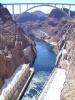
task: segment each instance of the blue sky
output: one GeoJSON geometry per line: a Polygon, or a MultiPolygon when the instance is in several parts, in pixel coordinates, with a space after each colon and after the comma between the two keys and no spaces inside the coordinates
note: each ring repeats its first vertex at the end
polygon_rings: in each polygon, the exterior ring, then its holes
{"type": "MultiPolygon", "coordinates": [[[[0,3],[4,3],[2,4],[7,3],[67,3],[70,4],[68,3],[75,4],[75,0],[0,0],[0,3]]],[[[28,12],[30,12],[37,11],[35,10],[40,10],[46,13],[50,13],[50,11],[54,8],[50,7],[52,8],[48,7],[40,7],[33,9],[28,12]]],[[[19,6],[14,6],[15,11],[13,12],[18,13],[19,13],[19,6]]],[[[21,8],[21,12],[24,12],[26,10],[26,6],[24,5],[22,5],[21,8]]],[[[12,6],[7,6],[7,7],[10,12],[11,14],[12,12],[12,6]]],[[[74,10],[75,12],[75,6],[73,6],[72,5],[71,10],[74,10]]],[[[65,5],[65,6],[63,7],[68,8],[70,7],[65,5]]],[[[33,6],[34,5],[31,5],[27,7],[29,7],[29,8],[33,6]]],[[[59,5],[57,7],[61,8],[59,5]]]]}
{"type": "Polygon", "coordinates": [[[0,0],[1,3],[25,3],[29,2],[27,3],[31,2],[29,3],[33,2],[34,3],[38,2],[41,3],[39,2],[47,3],[45,2],[52,3],[71,3],[71,4],[75,3],[75,0],[0,0]]]}

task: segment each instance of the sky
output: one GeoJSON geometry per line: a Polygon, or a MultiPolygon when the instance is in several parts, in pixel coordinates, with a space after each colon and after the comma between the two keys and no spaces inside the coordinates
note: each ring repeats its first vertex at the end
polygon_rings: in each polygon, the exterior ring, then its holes
{"type": "Polygon", "coordinates": [[[48,3],[69,3],[74,4],[75,2],[75,0],[0,0],[1,3],[29,3],[33,2],[34,3],[39,3],[37,2],[41,3],[39,2],[48,3]]]}
{"type": "MultiPolygon", "coordinates": [[[[0,3],[4,4],[7,3],[69,3],[67,4],[71,3],[69,4],[75,4],[75,0],[0,0],[0,3]]],[[[44,12],[45,13],[50,13],[50,11],[54,8],[52,7],[47,7],[43,6],[45,7],[38,7],[31,10],[28,12],[34,12],[32,11],[40,10],[44,12]]],[[[14,6],[15,10],[14,12],[17,13],[19,13],[19,4],[18,6],[14,6]]],[[[26,10],[26,6],[24,5],[22,5],[21,8],[21,12],[24,12],[26,10]]],[[[8,10],[9,8],[10,13],[12,13],[12,6],[7,6],[8,10]]],[[[75,12],[75,7],[74,6],[70,8],[72,9],[70,10],[74,10],[75,12]]],[[[33,6],[34,5],[30,5],[30,6],[27,7],[29,8],[33,6]]],[[[64,7],[68,8],[70,7],[65,5],[64,7]]],[[[62,7],[58,5],[57,7],[61,8],[62,7]]]]}

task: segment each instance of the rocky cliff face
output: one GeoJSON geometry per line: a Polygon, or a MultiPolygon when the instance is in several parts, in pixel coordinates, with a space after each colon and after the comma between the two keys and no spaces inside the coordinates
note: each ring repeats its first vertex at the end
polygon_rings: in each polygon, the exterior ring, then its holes
{"type": "Polygon", "coordinates": [[[45,41],[45,39],[49,41],[49,42],[53,41],[54,42],[58,42],[59,41],[61,36],[62,36],[63,33],[59,31],[63,31],[61,30],[62,26],[66,28],[64,25],[68,26],[66,24],[67,20],[64,19],[70,19],[68,18],[67,17],[66,15],[64,16],[65,15],[61,16],[60,20],[56,15],[54,16],[50,16],[53,14],[49,15],[47,18],[46,16],[46,19],[38,21],[32,22],[21,23],[21,26],[24,30],[26,32],[30,35],[36,37],[37,37],[38,34],[38,37],[44,39],[45,41]],[[35,31],[34,33],[32,32],[35,31]],[[39,31],[38,33],[36,32],[39,31]]]}
{"type": "Polygon", "coordinates": [[[66,17],[67,16],[68,18],[67,14],[60,9],[53,9],[50,14],[49,16],[54,18],[61,19],[62,17],[66,17]]]}
{"type": "Polygon", "coordinates": [[[33,42],[24,32],[16,23],[17,22],[13,21],[11,16],[8,10],[5,8],[0,4],[0,86],[2,86],[2,84],[4,81],[4,79],[10,77],[13,73],[17,67],[18,65],[26,63],[30,63],[30,65],[31,65],[35,57],[35,53],[33,45],[33,42]]]}
{"type": "Polygon", "coordinates": [[[67,52],[67,54],[66,59],[61,59],[58,67],[63,68],[66,70],[66,81],[64,85],[64,87],[62,91],[61,98],[61,100],[75,100],[75,20],[74,22],[75,19],[70,19],[72,20],[68,20],[67,24],[66,22],[67,25],[63,30],[62,32],[66,35],[66,42],[65,40],[66,44],[66,47],[65,48],[67,52]],[[64,30],[66,29],[66,31],[64,30]],[[65,31],[65,34],[64,32],[65,31]]]}

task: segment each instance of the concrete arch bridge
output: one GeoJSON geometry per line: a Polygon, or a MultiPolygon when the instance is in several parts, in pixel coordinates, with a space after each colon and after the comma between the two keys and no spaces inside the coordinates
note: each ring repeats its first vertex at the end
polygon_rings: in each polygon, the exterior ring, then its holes
{"type": "Polygon", "coordinates": [[[14,15],[15,14],[17,13],[15,12],[17,9],[19,15],[20,13],[30,11],[32,9],[39,7],[44,7],[42,6],[57,8],[55,9],[59,9],[59,5],[61,9],[59,10],[61,10],[65,13],[63,10],[64,6],[66,7],[67,6],[69,10],[68,9],[68,13],[66,13],[69,17],[70,15],[71,7],[73,7],[74,9],[75,5],[75,4],[71,4],[61,3],[8,3],[6,4],[2,4],[7,8],[8,8],[10,12],[14,15]],[[25,9],[24,10],[24,8],[25,8],[25,9]],[[11,10],[12,11],[10,11],[10,10],[11,10]]]}

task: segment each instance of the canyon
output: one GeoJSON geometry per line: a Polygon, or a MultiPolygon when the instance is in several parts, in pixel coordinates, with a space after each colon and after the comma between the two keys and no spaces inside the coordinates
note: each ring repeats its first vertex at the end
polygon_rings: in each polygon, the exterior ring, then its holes
{"type": "Polygon", "coordinates": [[[62,47],[65,42],[65,49],[67,53],[67,54],[64,58],[64,59],[61,58],[58,65],[58,68],[61,68],[66,70],[66,79],[63,90],[62,91],[61,96],[61,100],[75,100],[75,74],[74,75],[75,71],[75,19],[72,15],[74,15],[74,12],[71,12],[71,16],[71,17],[65,15],[63,12],[56,9],[54,9],[47,17],[41,20],[32,21],[22,22],[24,23],[20,22],[20,23],[18,22],[27,34],[29,34],[29,35],[32,39],[37,38],[41,39],[45,41],[50,44],[53,44],[56,50],[57,55],[58,54],[62,47]]]}
{"type": "Polygon", "coordinates": [[[37,13],[30,14],[29,16],[29,13],[24,13],[18,16],[16,16],[15,20],[13,20],[11,15],[7,9],[5,8],[0,4],[0,86],[1,88],[3,84],[5,79],[10,77],[14,72],[18,65],[25,64],[23,63],[27,64],[29,63],[31,67],[33,63],[36,55],[35,44],[34,40],[36,39],[34,38],[38,38],[43,40],[49,44],[53,44],[55,49],[56,54],[58,54],[65,42],[65,46],[64,49],[65,49],[67,53],[65,57],[63,59],[61,56],[58,66],[60,68],[62,68],[66,70],[66,80],[61,95],[61,100],[75,100],[75,73],[75,51],[75,20],[74,16],[75,16],[74,12],[71,11],[71,17],[70,17],[63,12],[58,9],[53,9],[49,15],[44,15],[46,14],[40,12],[40,14],[34,15],[37,13]],[[37,17],[37,15],[39,15],[41,14],[42,18],[41,17],[37,17]],[[29,18],[26,20],[27,16],[29,18]],[[21,19],[24,18],[25,18],[25,20],[21,19]]]}

